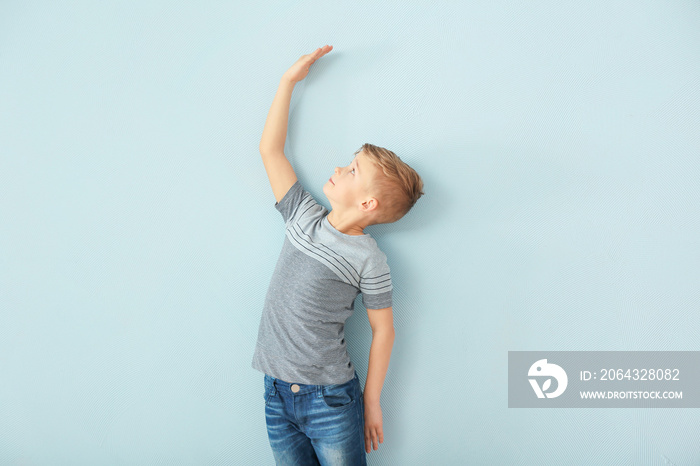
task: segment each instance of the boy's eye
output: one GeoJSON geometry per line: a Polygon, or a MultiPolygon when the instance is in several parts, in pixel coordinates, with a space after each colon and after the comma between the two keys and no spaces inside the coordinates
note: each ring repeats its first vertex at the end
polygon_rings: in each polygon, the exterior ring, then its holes
{"type": "Polygon", "coordinates": [[[354,174],[355,170],[354,168],[350,171],[354,174]]]}

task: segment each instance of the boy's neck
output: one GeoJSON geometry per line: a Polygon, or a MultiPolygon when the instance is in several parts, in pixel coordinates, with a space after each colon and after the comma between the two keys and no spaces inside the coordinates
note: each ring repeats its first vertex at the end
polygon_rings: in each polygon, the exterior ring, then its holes
{"type": "Polygon", "coordinates": [[[331,210],[327,216],[328,222],[337,230],[347,235],[360,236],[365,234],[363,230],[365,228],[360,224],[356,218],[353,218],[349,215],[345,215],[337,213],[336,210],[331,210]]]}

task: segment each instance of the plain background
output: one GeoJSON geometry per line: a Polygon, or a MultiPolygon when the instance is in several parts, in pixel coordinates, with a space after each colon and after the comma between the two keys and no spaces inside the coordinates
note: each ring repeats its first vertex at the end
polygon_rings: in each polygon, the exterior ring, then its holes
{"type": "MultiPolygon", "coordinates": [[[[300,56],[326,44],[335,46],[294,89],[285,151],[303,185],[328,208],[321,186],[366,141],[392,150],[424,177],[426,196],[398,223],[367,228],[387,255],[393,278],[396,339],[382,397],[385,443],[367,456],[370,465],[561,464],[700,465],[698,410],[690,409],[507,409],[507,351],[512,350],[700,350],[700,92],[700,4],[695,1],[475,1],[297,2],[2,2],[0,22],[0,463],[12,465],[273,464],[264,421],[263,374],[250,367],[265,295],[285,235],[257,146],[281,76],[300,56]]],[[[346,327],[351,354],[364,387],[371,332],[360,299],[346,327]]]]}

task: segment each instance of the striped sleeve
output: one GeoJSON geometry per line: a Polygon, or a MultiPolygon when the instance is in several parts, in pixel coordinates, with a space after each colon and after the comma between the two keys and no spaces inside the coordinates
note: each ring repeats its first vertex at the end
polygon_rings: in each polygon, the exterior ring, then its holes
{"type": "Polygon", "coordinates": [[[303,187],[298,179],[297,180],[280,201],[275,203],[275,207],[281,214],[287,226],[291,220],[301,214],[310,207],[316,204],[316,203],[312,196],[303,187]]]}
{"type": "Polygon", "coordinates": [[[363,303],[366,309],[382,309],[392,307],[392,292],[393,288],[391,278],[390,270],[385,257],[382,253],[383,259],[377,265],[369,270],[360,280],[360,288],[363,298],[363,303]]]}

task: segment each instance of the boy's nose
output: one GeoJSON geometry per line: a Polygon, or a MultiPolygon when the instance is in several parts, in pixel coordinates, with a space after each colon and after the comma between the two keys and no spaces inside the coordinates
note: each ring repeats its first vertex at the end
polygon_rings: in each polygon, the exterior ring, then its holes
{"type": "Polygon", "coordinates": [[[334,173],[335,172],[337,174],[341,173],[340,172],[340,168],[339,167],[335,167],[334,173]]]}

